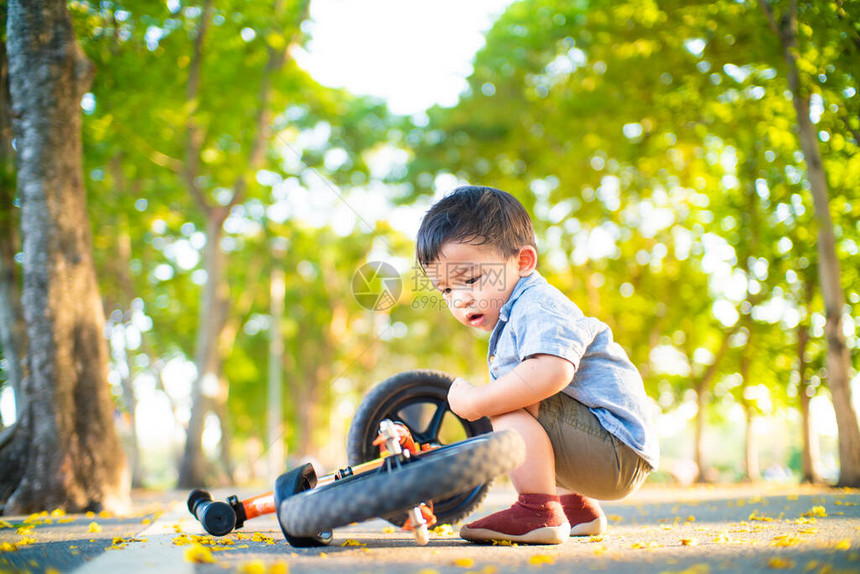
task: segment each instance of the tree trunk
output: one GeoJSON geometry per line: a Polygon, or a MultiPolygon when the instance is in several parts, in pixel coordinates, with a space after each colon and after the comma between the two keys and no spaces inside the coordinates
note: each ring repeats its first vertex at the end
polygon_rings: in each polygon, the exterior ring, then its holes
{"type": "MultiPolygon", "coordinates": [[[[16,191],[16,181],[12,143],[11,106],[9,88],[6,46],[0,42],[0,349],[7,362],[6,374],[16,400],[17,408],[16,419],[20,418],[23,405],[21,387],[25,376],[24,353],[26,346],[25,329],[21,304],[21,273],[14,257],[21,249],[20,228],[20,213],[15,201],[16,191]]],[[[0,9],[0,16],[6,23],[5,2],[0,9]]]]}
{"type": "MultiPolygon", "coordinates": [[[[799,378],[798,391],[800,400],[802,443],[802,482],[814,484],[822,482],[819,470],[820,466],[819,461],[820,457],[818,439],[812,428],[810,410],[811,390],[806,374],[806,349],[809,338],[809,326],[803,321],[798,324],[797,333],[798,345],[797,349],[798,357],[798,374],[799,378]]],[[[807,310],[812,298],[812,285],[810,281],[805,284],[805,296],[807,310]]]]}
{"type": "MultiPolygon", "coordinates": [[[[264,160],[271,104],[272,76],[283,68],[289,47],[296,38],[291,38],[283,48],[268,47],[268,58],[259,88],[255,123],[245,167],[233,183],[231,200],[225,205],[212,205],[197,182],[201,150],[204,134],[195,117],[196,107],[200,97],[201,73],[205,42],[214,8],[214,0],[206,0],[195,40],[187,91],[187,101],[191,110],[186,127],[186,150],[182,173],[186,187],[205,215],[207,222],[207,245],[204,262],[208,276],[201,300],[197,337],[196,363],[199,374],[192,386],[192,411],[178,483],[179,487],[191,487],[203,484],[208,473],[201,442],[205,416],[211,410],[226,418],[227,389],[207,397],[202,388],[224,381],[220,375],[220,358],[218,342],[225,325],[228,307],[226,276],[226,255],[220,247],[224,223],[232,207],[244,200],[249,178],[261,168],[264,160]]],[[[284,2],[276,2],[273,18],[282,17],[286,6],[284,2]]],[[[304,0],[299,16],[299,23],[308,17],[309,0],[304,0]]],[[[226,441],[229,425],[227,419],[222,417],[222,438],[226,441]]],[[[229,458],[226,444],[222,444],[222,458],[229,458]]],[[[297,35],[301,27],[295,26],[297,35]]]]}
{"type": "Polygon", "coordinates": [[[721,346],[716,355],[714,361],[709,367],[695,386],[697,402],[694,456],[698,471],[696,482],[703,483],[709,482],[705,458],[704,438],[705,420],[705,409],[707,405],[707,395],[710,390],[711,383],[718,370],[719,365],[723,359],[728,349],[730,340],[737,328],[736,327],[725,333],[721,346]]]}
{"type": "Polygon", "coordinates": [[[788,83],[797,117],[800,144],[805,158],[818,228],[818,260],[819,281],[824,302],[826,319],[825,330],[827,341],[827,383],[832,395],[839,437],[840,472],[838,486],[853,487],[860,486],[860,424],[853,406],[850,382],[850,355],[843,330],[844,293],[841,284],[840,264],[836,252],[833,224],[829,208],[829,189],[815,130],[809,116],[809,95],[801,88],[800,74],[797,63],[798,54],[797,29],[797,1],[793,0],[778,23],[774,15],[771,4],[766,0],[759,0],[771,27],[780,40],[787,71],[788,83]]]}
{"type": "Polygon", "coordinates": [[[220,246],[223,235],[223,223],[227,215],[226,210],[222,209],[207,220],[207,241],[204,253],[204,260],[207,273],[207,280],[204,286],[198,315],[197,344],[195,362],[198,372],[192,387],[192,409],[187,431],[185,447],[179,473],[178,485],[181,489],[204,485],[212,473],[203,451],[202,438],[206,416],[215,406],[215,401],[220,391],[220,360],[217,343],[224,324],[224,314],[226,310],[226,284],[224,278],[224,267],[226,256],[220,246]]]}
{"type": "Polygon", "coordinates": [[[754,407],[748,401],[744,401],[743,405],[746,423],[745,430],[745,479],[751,482],[757,482],[761,480],[757,438],[755,432],[755,416],[754,407]]]}
{"type": "Polygon", "coordinates": [[[107,348],[103,333],[105,322],[95,274],[81,163],[81,98],[91,81],[92,66],[79,49],[64,0],[14,1],[8,3],[7,42],[14,123],[19,153],[18,190],[21,201],[23,252],[23,306],[28,338],[28,377],[22,387],[22,416],[0,456],[0,498],[6,500],[5,512],[22,513],[57,507],[74,510],[121,507],[127,504],[128,488],[125,461],[113,421],[114,410],[107,379],[107,348]]]}
{"type": "Polygon", "coordinates": [[[704,483],[708,482],[704,442],[705,420],[705,409],[707,405],[707,399],[706,395],[709,387],[709,378],[703,378],[696,387],[696,396],[697,410],[695,420],[695,437],[694,460],[696,464],[698,471],[696,482],[700,483],[704,483]]]}

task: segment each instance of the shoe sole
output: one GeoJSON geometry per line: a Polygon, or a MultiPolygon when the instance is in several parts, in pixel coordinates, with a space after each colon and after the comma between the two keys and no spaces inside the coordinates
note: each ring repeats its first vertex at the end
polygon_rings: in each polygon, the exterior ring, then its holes
{"type": "Polygon", "coordinates": [[[605,516],[601,516],[589,522],[576,524],[575,526],[571,527],[570,536],[593,536],[605,533],[607,529],[607,520],[605,516]]]}
{"type": "Polygon", "coordinates": [[[460,536],[466,540],[474,542],[481,542],[504,541],[528,544],[540,544],[544,545],[555,544],[560,544],[566,541],[570,535],[570,525],[567,523],[556,527],[541,527],[521,535],[512,535],[481,528],[470,528],[466,526],[461,527],[460,536]]]}

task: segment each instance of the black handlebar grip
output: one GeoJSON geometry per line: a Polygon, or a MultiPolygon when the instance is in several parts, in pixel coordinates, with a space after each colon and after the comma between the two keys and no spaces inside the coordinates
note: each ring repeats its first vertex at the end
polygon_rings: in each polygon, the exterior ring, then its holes
{"type": "Polygon", "coordinates": [[[190,494],[187,502],[189,510],[203,526],[207,533],[214,536],[222,536],[232,532],[236,523],[236,516],[232,507],[227,503],[213,501],[210,494],[206,491],[196,489],[190,494]]]}

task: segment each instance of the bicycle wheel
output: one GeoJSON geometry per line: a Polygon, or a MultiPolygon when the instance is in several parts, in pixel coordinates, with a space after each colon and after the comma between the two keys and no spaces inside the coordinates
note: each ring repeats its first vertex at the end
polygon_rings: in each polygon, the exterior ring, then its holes
{"type": "Polygon", "coordinates": [[[516,467],[525,459],[525,446],[519,434],[511,430],[486,434],[415,455],[399,466],[387,467],[342,479],[312,490],[298,493],[282,501],[277,510],[279,522],[291,536],[304,537],[345,525],[396,512],[403,512],[423,501],[440,499],[472,488],[516,467]]]}
{"type": "MultiPolygon", "coordinates": [[[[380,448],[371,444],[377,435],[380,423],[384,418],[404,424],[418,443],[440,445],[490,432],[492,428],[489,419],[485,418],[470,422],[460,418],[451,411],[447,401],[447,393],[454,378],[442,372],[430,370],[415,370],[394,375],[374,387],[361,402],[351,423],[347,440],[347,452],[349,465],[355,465],[378,458],[380,448]]],[[[434,501],[434,511],[440,523],[455,523],[471,513],[487,494],[491,480],[468,489],[434,501]]],[[[406,514],[382,517],[400,527],[406,521],[406,514]]]]}

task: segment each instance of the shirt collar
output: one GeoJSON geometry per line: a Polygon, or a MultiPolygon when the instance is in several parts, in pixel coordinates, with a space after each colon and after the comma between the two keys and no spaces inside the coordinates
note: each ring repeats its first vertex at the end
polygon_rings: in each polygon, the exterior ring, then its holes
{"type": "Polygon", "coordinates": [[[529,288],[547,283],[540,273],[535,269],[530,275],[520,278],[506,303],[501,308],[499,314],[499,321],[508,321],[512,307],[520,296],[529,288]]]}

